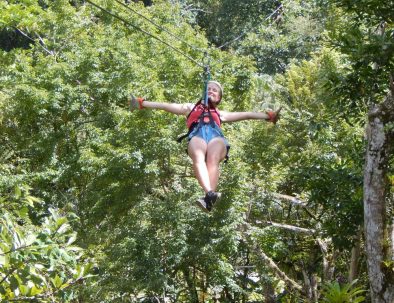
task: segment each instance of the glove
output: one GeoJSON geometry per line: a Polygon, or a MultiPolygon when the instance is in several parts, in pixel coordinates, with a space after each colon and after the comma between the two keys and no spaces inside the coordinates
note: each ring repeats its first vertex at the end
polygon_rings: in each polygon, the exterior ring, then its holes
{"type": "Polygon", "coordinates": [[[141,97],[137,97],[137,98],[133,95],[131,95],[129,102],[129,110],[132,111],[133,111],[137,109],[142,109],[144,108],[142,104],[144,100],[145,99],[141,97]]]}
{"type": "Polygon", "coordinates": [[[265,113],[269,116],[268,117],[267,121],[272,122],[274,125],[279,120],[280,116],[280,112],[282,108],[281,106],[277,111],[268,111],[265,113]]]}

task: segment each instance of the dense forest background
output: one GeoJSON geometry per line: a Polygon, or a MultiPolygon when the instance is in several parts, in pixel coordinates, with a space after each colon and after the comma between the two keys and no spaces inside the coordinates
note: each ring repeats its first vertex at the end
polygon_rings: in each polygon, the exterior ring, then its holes
{"type": "Polygon", "coordinates": [[[321,302],[394,302],[394,142],[393,60],[394,46],[394,1],[360,0],[293,0],[279,1],[257,0],[156,0],[150,1],[84,0],[1,0],[0,8],[0,302],[7,302],[321,302]],[[196,102],[202,94],[204,66],[209,63],[212,78],[224,85],[223,109],[231,111],[262,111],[283,107],[281,119],[276,126],[260,121],[246,121],[224,125],[224,131],[232,146],[229,164],[222,165],[219,191],[223,193],[223,202],[209,215],[200,211],[192,202],[203,194],[192,172],[190,160],[175,139],[185,132],[185,118],[159,111],[145,110],[130,112],[126,103],[131,94],[162,102],[196,102]]]}

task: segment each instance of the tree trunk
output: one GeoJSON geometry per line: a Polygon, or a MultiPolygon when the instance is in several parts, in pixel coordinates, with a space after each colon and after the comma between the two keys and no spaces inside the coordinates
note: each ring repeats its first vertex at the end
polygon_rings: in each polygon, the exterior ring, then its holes
{"type": "Polygon", "coordinates": [[[359,258],[360,260],[361,250],[361,230],[360,230],[357,235],[354,245],[351,251],[351,258],[349,268],[348,282],[350,283],[357,278],[358,274],[359,258]]]}
{"type": "Polygon", "coordinates": [[[270,281],[266,281],[265,283],[264,281],[264,288],[263,286],[264,292],[264,303],[273,303],[277,302],[275,298],[275,289],[271,282],[270,281]]]}
{"type": "Polygon", "coordinates": [[[304,280],[304,291],[306,292],[308,299],[312,300],[313,296],[313,292],[311,282],[308,274],[304,268],[303,267],[302,272],[304,280]]]}
{"type": "Polygon", "coordinates": [[[364,223],[366,246],[367,261],[372,303],[394,303],[394,277],[392,272],[385,263],[392,260],[394,257],[389,255],[390,250],[387,244],[389,240],[388,231],[390,224],[387,219],[387,210],[386,203],[389,198],[387,171],[390,154],[392,134],[388,124],[394,118],[394,102],[393,97],[390,93],[382,104],[376,105],[370,110],[367,129],[367,147],[364,174],[364,223]]]}
{"type": "Polygon", "coordinates": [[[323,269],[323,280],[326,281],[330,281],[332,280],[335,269],[336,252],[335,250],[330,255],[329,250],[329,244],[333,241],[330,239],[323,239],[317,238],[316,241],[318,244],[322,253],[323,269]]]}
{"type": "Polygon", "coordinates": [[[192,276],[191,275],[190,268],[186,266],[182,269],[186,283],[187,284],[191,303],[199,303],[197,290],[196,289],[195,282],[192,276]]]}

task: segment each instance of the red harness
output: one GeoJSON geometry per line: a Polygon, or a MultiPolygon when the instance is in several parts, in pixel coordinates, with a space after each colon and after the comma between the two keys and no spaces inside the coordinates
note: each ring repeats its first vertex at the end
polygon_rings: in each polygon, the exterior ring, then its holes
{"type": "Polygon", "coordinates": [[[221,122],[220,115],[216,108],[212,106],[206,107],[200,101],[195,104],[195,105],[192,110],[187,117],[187,119],[186,123],[189,131],[193,124],[198,123],[210,123],[212,117],[213,122],[215,122],[220,128],[221,126],[221,122]]]}
{"type": "Polygon", "coordinates": [[[200,99],[194,106],[190,113],[188,114],[186,122],[188,129],[188,133],[178,138],[177,141],[180,142],[185,138],[193,131],[195,127],[199,127],[205,124],[209,124],[213,127],[215,127],[215,124],[221,128],[221,121],[219,112],[209,103],[208,108],[202,104],[202,102],[200,99]]]}

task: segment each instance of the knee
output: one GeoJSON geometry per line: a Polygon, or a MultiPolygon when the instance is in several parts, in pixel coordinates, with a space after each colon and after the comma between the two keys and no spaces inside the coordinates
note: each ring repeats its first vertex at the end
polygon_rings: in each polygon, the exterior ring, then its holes
{"type": "Polygon", "coordinates": [[[215,153],[208,153],[206,161],[207,163],[207,165],[219,165],[219,164],[223,159],[224,157],[220,154],[222,153],[213,152],[215,153]]]}

